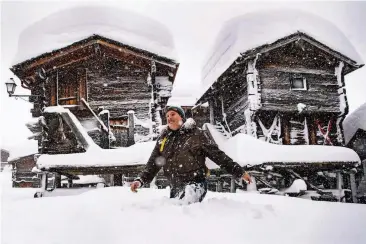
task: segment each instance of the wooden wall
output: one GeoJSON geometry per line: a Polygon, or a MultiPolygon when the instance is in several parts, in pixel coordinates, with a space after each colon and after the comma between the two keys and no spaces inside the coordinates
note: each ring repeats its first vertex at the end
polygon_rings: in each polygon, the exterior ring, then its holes
{"type": "Polygon", "coordinates": [[[308,70],[300,70],[295,68],[291,69],[271,68],[264,69],[260,69],[259,72],[262,88],[262,108],[268,110],[274,110],[290,112],[291,111],[295,112],[298,111],[297,104],[300,103],[307,104],[307,112],[340,112],[340,102],[338,92],[338,87],[337,78],[333,75],[327,74],[315,74],[308,70]],[[291,90],[291,79],[295,73],[306,79],[307,90],[291,90]]]}
{"type": "MultiPolygon", "coordinates": [[[[149,110],[152,95],[151,86],[148,80],[148,74],[151,70],[151,67],[142,67],[133,64],[133,59],[130,63],[106,56],[96,56],[96,57],[75,65],[55,70],[49,73],[49,80],[46,86],[46,94],[47,100],[49,106],[64,105],[80,105],[70,109],[79,119],[85,121],[94,119],[91,113],[82,105],[81,100],[83,98],[88,102],[93,111],[97,114],[100,107],[109,110],[111,122],[115,122],[125,117],[124,121],[127,122],[127,112],[133,110],[137,118],[142,121],[150,120],[149,110]]],[[[160,65],[156,66],[161,69],[156,70],[156,90],[159,104],[164,107],[171,92],[172,88],[172,80],[167,71],[160,65]]],[[[126,146],[127,140],[127,129],[117,126],[111,127],[112,131],[117,139],[112,146],[126,146]]],[[[100,131],[92,130],[88,132],[95,142],[99,144],[100,131]]],[[[136,133],[140,135],[148,135],[149,129],[137,127],[136,133]]],[[[38,85],[33,91],[39,93],[38,85]]],[[[34,111],[38,111],[36,104],[34,111]]]]}
{"type": "Polygon", "coordinates": [[[340,104],[338,90],[338,82],[335,73],[335,68],[340,64],[335,58],[321,50],[303,41],[291,43],[262,55],[258,57],[257,65],[257,69],[259,73],[261,88],[262,109],[289,112],[291,111],[296,112],[298,103],[302,103],[307,105],[307,111],[312,112],[329,112],[333,113],[340,112],[340,104]],[[295,77],[301,77],[306,78],[307,90],[291,90],[291,79],[295,77]]]}

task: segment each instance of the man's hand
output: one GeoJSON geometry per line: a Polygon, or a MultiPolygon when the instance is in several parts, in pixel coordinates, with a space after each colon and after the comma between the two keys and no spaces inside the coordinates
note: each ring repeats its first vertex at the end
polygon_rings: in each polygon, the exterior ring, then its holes
{"type": "Polygon", "coordinates": [[[131,183],[130,187],[132,192],[133,192],[137,193],[137,189],[141,187],[141,182],[137,180],[135,181],[132,183],[131,183]]]}
{"type": "Polygon", "coordinates": [[[249,184],[253,182],[252,181],[250,175],[246,172],[245,171],[242,177],[243,180],[249,184]]]}

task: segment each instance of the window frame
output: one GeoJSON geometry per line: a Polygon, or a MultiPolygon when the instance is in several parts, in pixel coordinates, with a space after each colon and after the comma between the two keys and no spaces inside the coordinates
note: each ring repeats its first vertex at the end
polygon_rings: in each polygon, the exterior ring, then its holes
{"type": "Polygon", "coordinates": [[[306,77],[305,77],[301,75],[293,75],[290,80],[290,90],[299,91],[304,91],[308,90],[306,77]],[[302,79],[303,83],[303,88],[294,88],[293,85],[295,79],[302,79]]]}

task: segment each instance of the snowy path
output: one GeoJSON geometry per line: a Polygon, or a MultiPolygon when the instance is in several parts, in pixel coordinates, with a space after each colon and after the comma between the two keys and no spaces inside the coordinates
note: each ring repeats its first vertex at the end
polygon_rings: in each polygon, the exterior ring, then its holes
{"type": "MultiPolygon", "coordinates": [[[[353,243],[364,243],[366,235],[364,231],[366,224],[366,205],[317,202],[307,200],[247,193],[230,194],[209,192],[204,202],[187,206],[180,206],[167,198],[168,190],[143,189],[136,194],[123,187],[118,187],[98,189],[74,196],[52,197],[33,199],[30,189],[14,189],[8,188],[7,184],[3,184],[2,230],[2,243],[7,244],[35,243],[40,244],[76,244],[85,243],[89,244],[154,243],[211,243],[353,243]]],[[[3,183],[5,174],[1,174],[3,183]]]]}

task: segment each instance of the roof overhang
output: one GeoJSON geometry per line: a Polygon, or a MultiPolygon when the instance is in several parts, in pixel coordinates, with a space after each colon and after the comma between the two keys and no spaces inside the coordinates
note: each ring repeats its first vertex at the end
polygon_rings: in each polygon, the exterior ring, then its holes
{"type": "Polygon", "coordinates": [[[38,56],[15,65],[9,69],[21,80],[22,87],[29,89],[36,84],[36,73],[43,69],[43,72],[49,73],[53,70],[62,68],[82,62],[95,57],[101,56],[102,53],[109,57],[121,60],[133,61],[131,63],[142,68],[150,67],[153,61],[158,66],[162,66],[174,74],[173,79],[174,80],[179,64],[174,60],[140,49],[97,35],[93,35],[87,38],[60,49],[55,50],[38,56]],[[73,58],[69,59],[71,55],[73,58]]]}

